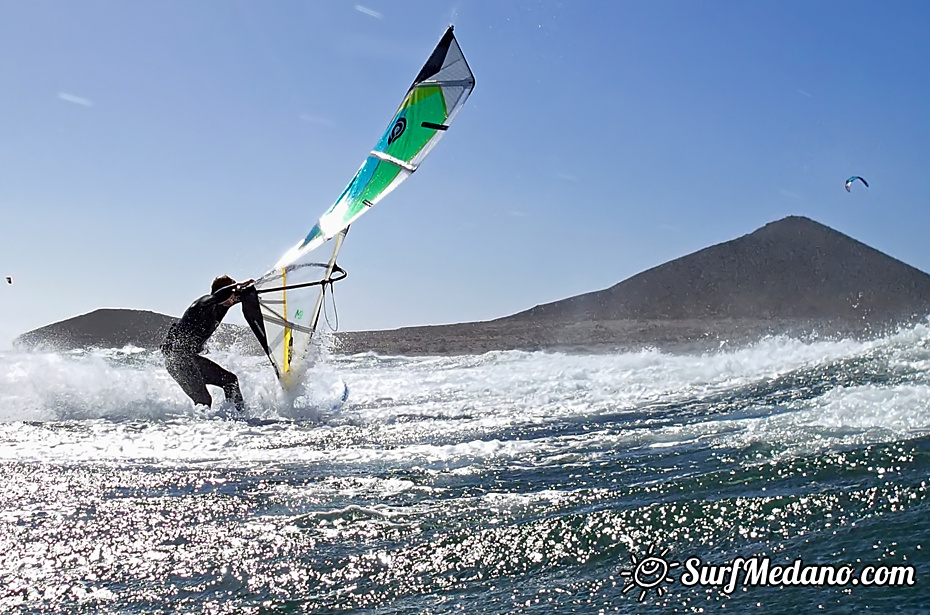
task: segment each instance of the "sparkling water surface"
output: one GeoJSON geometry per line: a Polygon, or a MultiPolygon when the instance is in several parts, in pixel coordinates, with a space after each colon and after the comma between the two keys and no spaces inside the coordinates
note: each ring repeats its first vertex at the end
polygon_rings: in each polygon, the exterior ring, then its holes
{"type": "Polygon", "coordinates": [[[211,412],[194,408],[166,373],[159,355],[132,348],[68,353],[2,353],[0,363],[0,613],[552,613],[830,612],[925,612],[928,601],[928,475],[930,463],[930,328],[923,324],[874,341],[804,341],[772,337],[749,347],[699,355],[672,355],[653,351],[608,355],[506,352],[454,357],[325,356],[313,369],[307,389],[286,400],[262,358],[220,353],[213,358],[239,374],[249,411],[245,421],[229,419],[230,407],[217,403],[211,412]],[[890,566],[911,566],[915,583],[901,586],[737,586],[730,595],[720,586],[683,584],[684,562],[692,556],[719,566],[741,558],[768,557],[773,565],[890,566]],[[643,579],[660,567],[665,578],[643,579]]]}

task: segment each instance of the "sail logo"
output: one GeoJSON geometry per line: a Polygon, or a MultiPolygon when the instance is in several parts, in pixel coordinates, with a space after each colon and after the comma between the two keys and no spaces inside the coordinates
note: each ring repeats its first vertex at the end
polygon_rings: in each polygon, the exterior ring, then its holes
{"type": "Polygon", "coordinates": [[[403,134],[406,128],[407,123],[405,117],[399,117],[392,127],[388,139],[388,145],[392,144],[395,141],[403,134]]]}
{"type": "Polygon", "coordinates": [[[623,594],[639,589],[639,601],[643,603],[651,590],[660,598],[670,591],[664,585],[679,583],[686,587],[716,588],[728,597],[738,590],[756,586],[785,587],[793,586],[822,587],[878,586],[899,587],[916,585],[916,574],[914,565],[866,565],[858,569],[848,564],[816,565],[806,564],[798,557],[789,565],[773,563],[769,556],[737,557],[724,564],[711,564],[694,555],[683,562],[666,560],[670,549],[657,553],[654,543],[643,558],[630,554],[632,569],[621,570],[618,575],[624,579],[623,594]],[[683,573],[677,578],[671,574],[672,570],[681,566],[683,573]]]}

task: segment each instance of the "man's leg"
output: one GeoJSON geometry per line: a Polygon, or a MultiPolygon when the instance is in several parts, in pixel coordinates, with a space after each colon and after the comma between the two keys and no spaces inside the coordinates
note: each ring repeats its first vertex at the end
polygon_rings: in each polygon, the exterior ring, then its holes
{"type": "Polygon", "coordinates": [[[204,357],[198,355],[194,359],[205,383],[208,384],[222,387],[227,400],[233,401],[237,409],[241,412],[244,408],[244,401],[239,386],[237,376],[204,357]]]}
{"type": "Polygon", "coordinates": [[[191,354],[166,354],[166,367],[168,372],[178,383],[186,394],[198,405],[204,405],[209,408],[212,403],[212,398],[206,388],[204,379],[191,354]]]}

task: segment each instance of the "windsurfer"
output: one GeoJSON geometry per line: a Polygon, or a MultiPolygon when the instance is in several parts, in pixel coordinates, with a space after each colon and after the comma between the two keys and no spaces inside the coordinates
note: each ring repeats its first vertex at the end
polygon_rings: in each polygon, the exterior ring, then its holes
{"type": "Polygon", "coordinates": [[[206,342],[218,327],[230,307],[239,302],[250,291],[254,293],[253,279],[239,283],[224,274],[214,279],[211,288],[211,294],[200,297],[190,305],[179,320],[171,326],[161,349],[165,356],[167,370],[195,404],[211,407],[212,399],[206,387],[207,384],[222,387],[227,400],[231,400],[240,413],[244,408],[244,401],[240,390],[237,376],[208,359],[200,355],[206,342]]]}

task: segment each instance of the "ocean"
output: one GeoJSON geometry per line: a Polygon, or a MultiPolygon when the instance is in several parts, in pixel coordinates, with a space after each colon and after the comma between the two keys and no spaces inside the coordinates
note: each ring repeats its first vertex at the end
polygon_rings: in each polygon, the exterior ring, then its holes
{"type": "Polygon", "coordinates": [[[264,358],[217,352],[212,357],[239,374],[248,407],[247,420],[231,420],[227,406],[196,410],[166,373],[159,354],[131,348],[65,353],[0,353],[0,613],[541,613],[912,613],[927,612],[930,539],[930,327],[925,323],[873,341],[768,338],[750,346],[682,356],[654,351],[593,355],[514,351],[450,357],[322,356],[297,398],[284,399],[264,358]]]}

